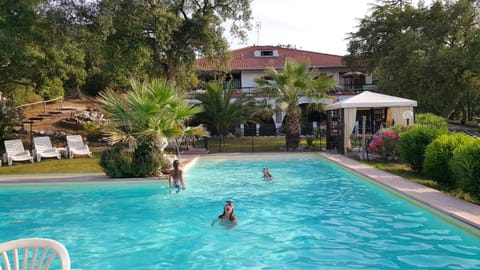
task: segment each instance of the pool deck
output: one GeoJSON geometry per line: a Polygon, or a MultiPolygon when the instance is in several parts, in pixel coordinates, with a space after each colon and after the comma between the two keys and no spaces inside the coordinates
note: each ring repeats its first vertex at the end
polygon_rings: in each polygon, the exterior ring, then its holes
{"type": "MultiPolygon", "coordinates": [[[[446,215],[470,225],[480,230],[480,206],[452,197],[434,189],[412,182],[403,178],[381,170],[374,168],[345,156],[326,152],[318,152],[319,155],[325,158],[351,170],[395,191],[405,196],[428,206],[446,215]]],[[[113,180],[102,173],[88,174],[58,174],[36,175],[16,175],[0,176],[0,183],[17,183],[50,182],[97,181],[109,181],[113,180]]],[[[216,156],[236,156],[267,155],[279,157],[291,154],[288,153],[258,153],[254,154],[238,154],[206,155],[211,157],[216,156]]],[[[182,158],[182,163],[185,170],[193,166],[198,158],[197,156],[182,158]]],[[[149,178],[155,180],[165,180],[165,177],[149,178]]],[[[120,179],[121,180],[130,180],[128,179],[120,179]]],[[[114,179],[116,181],[120,180],[114,179]]]]}

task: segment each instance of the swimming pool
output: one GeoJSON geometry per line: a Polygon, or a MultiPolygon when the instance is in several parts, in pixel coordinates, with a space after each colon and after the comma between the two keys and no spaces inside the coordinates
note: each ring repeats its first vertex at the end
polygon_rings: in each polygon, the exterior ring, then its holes
{"type": "Polygon", "coordinates": [[[7,185],[0,186],[0,242],[25,237],[52,237],[66,245],[72,257],[72,269],[283,269],[464,269],[480,268],[480,239],[477,234],[457,226],[433,212],[418,207],[416,203],[404,200],[343,169],[314,155],[290,156],[282,157],[250,156],[242,158],[226,157],[202,157],[185,175],[188,189],[177,194],[168,192],[166,181],[143,181],[107,183],[95,183],[7,185]],[[231,229],[217,225],[212,228],[211,223],[221,212],[224,200],[233,200],[240,225],[231,229]],[[262,181],[262,170],[269,167],[275,181],[262,181]]]}

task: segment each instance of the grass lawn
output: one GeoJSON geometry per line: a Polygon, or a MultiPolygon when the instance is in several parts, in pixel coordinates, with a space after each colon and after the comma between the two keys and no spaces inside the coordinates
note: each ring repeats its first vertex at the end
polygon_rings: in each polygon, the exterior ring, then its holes
{"type": "Polygon", "coordinates": [[[60,173],[101,173],[103,171],[99,164],[100,155],[104,148],[90,148],[93,153],[92,159],[86,156],[79,156],[72,159],[67,159],[63,157],[61,160],[53,159],[42,159],[41,162],[34,162],[33,164],[25,162],[14,162],[12,166],[8,166],[2,162],[2,167],[0,167],[0,176],[26,174],[37,174],[60,173]]]}

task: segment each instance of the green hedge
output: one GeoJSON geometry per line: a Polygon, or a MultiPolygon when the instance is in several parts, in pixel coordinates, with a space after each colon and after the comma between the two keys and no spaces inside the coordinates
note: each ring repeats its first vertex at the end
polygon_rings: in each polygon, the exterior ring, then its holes
{"type": "Polygon", "coordinates": [[[138,144],[137,147],[132,153],[127,147],[120,145],[115,146],[108,150],[103,151],[100,160],[100,165],[108,176],[113,178],[132,177],[143,177],[157,175],[160,173],[163,162],[163,157],[153,143],[138,144]]]}
{"type": "Polygon", "coordinates": [[[449,165],[452,169],[454,176],[457,180],[462,190],[468,193],[474,197],[480,200],[480,140],[476,139],[468,143],[457,147],[454,152],[453,158],[450,162],[449,165]]]}
{"type": "Polygon", "coordinates": [[[453,156],[454,150],[459,146],[476,140],[467,135],[458,133],[456,134],[446,134],[438,137],[426,147],[425,154],[425,158],[423,164],[423,170],[424,174],[430,177],[441,185],[448,187],[453,187],[457,186],[456,178],[453,175],[453,170],[449,167],[449,163],[453,156]]]}
{"type": "Polygon", "coordinates": [[[417,125],[421,125],[431,127],[429,128],[437,129],[444,133],[448,133],[448,124],[447,119],[444,118],[431,113],[425,113],[423,114],[418,114],[415,116],[416,122],[417,125]]]}
{"type": "Polygon", "coordinates": [[[413,126],[407,131],[400,133],[400,139],[398,145],[399,158],[416,172],[421,172],[423,168],[423,163],[425,154],[425,150],[428,145],[436,138],[441,135],[449,131],[447,130],[433,128],[429,126],[419,125],[413,126]]]}

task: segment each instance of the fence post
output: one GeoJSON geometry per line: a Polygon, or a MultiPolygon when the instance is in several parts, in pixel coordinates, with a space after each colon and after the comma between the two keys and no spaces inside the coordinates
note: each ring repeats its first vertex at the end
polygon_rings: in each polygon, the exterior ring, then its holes
{"type": "Polygon", "coordinates": [[[42,103],[44,104],[44,112],[46,115],[46,106],[47,102],[42,103]]]}
{"type": "Polygon", "coordinates": [[[256,124],[256,136],[259,136],[260,134],[260,124],[256,124]]]}
{"type": "Polygon", "coordinates": [[[252,140],[251,141],[251,147],[253,153],[254,151],[254,136],[251,136],[252,140]]]}
{"type": "Polygon", "coordinates": [[[203,137],[205,138],[204,142],[204,146],[207,151],[208,151],[208,137],[203,137]]]}
{"type": "Polygon", "coordinates": [[[322,131],[320,127],[317,127],[317,137],[321,138],[320,139],[319,146],[320,144],[320,151],[322,151],[322,131]]]}

